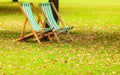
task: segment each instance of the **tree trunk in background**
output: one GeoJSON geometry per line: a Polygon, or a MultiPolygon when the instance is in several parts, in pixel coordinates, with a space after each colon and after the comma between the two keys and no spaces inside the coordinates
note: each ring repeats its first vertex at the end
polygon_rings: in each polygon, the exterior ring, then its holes
{"type": "Polygon", "coordinates": [[[18,0],[13,0],[13,2],[18,2],[18,0]]]}
{"type": "MultiPolygon", "coordinates": [[[[49,2],[53,2],[58,12],[59,8],[59,0],[49,0],[49,2]]],[[[54,11],[53,12],[56,22],[58,19],[58,17],[54,11]]]]}

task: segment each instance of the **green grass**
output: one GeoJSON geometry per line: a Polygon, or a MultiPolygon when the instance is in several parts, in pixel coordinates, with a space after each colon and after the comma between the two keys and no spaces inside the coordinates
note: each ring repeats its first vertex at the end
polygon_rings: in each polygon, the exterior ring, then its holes
{"type": "MultiPolygon", "coordinates": [[[[19,37],[23,23],[24,19],[24,17],[19,9],[18,4],[16,3],[12,3],[11,0],[1,0],[0,3],[0,75],[103,75],[118,75],[120,72],[120,40],[120,4],[119,6],[120,0],[100,0],[102,1],[94,0],[81,0],[77,1],[73,0],[68,0],[66,3],[66,0],[60,0],[60,9],[59,11],[65,23],[69,26],[74,26],[74,29],[70,31],[71,34],[74,39],[74,42],[66,42],[65,38],[62,40],[60,40],[64,43],[60,44],[59,44],[55,41],[51,44],[44,44],[40,46],[36,41],[29,40],[28,42],[20,42],[14,43],[13,40],[19,37]]],[[[35,3],[37,10],[38,8],[37,3],[46,0],[34,0],[34,5],[35,3]]],[[[30,30],[28,26],[26,29],[27,34],[30,30]]],[[[28,2],[32,0],[28,0],[25,2],[28,2]]],[[[26,0],[20,0],[20,1],[24,1],[26,0]]],[[[59,37],[63,38],[62,36],[59,37]]]]}

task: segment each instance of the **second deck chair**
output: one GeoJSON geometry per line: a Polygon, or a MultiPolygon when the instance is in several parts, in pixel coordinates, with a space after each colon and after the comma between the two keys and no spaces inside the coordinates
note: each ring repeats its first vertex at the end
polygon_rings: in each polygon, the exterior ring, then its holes
{"type": "MultiPolygon", "coordinates": [[[[66,27],[59,15],[53,3],[51,2],[52,3],[46,2],[48,3],[39,3],[40,10],[41,10],[44,15],[46,20],[47,20],[47,25],[48,23],[49,27],[53,27],[54,28],[53,31],[55,31],[56,34],[63,33],[61,32],[66,32],[70,38],[72,42],[73,40],[71,36],[68,31],[69,30],[73,28],[74,27],[66,27]],[[60,22],[63,26],[61,29],[60,27],[56,21],[55,20],[54,15],[53,17],[52,7],[53,9],[57,15],[58,17],[58,21],[60,21],[60,22]]],[[[57,41],[60,43],[59,37],[58,39],[57,37],[57,41]]]]}
{"type": "Polygon", "coordinates": [[[52,40],[50,36],[48,36],[50,35],[46,33],[49,31],[51,31],[51,28],[44,28],[44,26],[40,18],[40,17],[35,9],[34,5],[31,3],[19,3],[19,6],[22,12],[25,16],[26,17],[25,20],[24,25],[22,30],[21,35],[18,39],[15,40],[15,42],[18,41],[23,40],[30,37],[34,36],[38,43],[41,44],[40,39],[39,41],[39,36],[42,35],[44,35],[48,37],[51,43],[52,41],[52,40]],[[29,23],[29,25],[32,30],[32,33],[28,34],[29,35],[24,36],[24,31],[26,26],[27,20],[29,23]],[[33,14],[32,9],[33,7],[33,11],[34,10],[38,17],[38,22],[37,24],[37,22],[33,14]],[[42,29],[41,26],[38,24],[39,23],[39,20],[42,25],[43,27],[42,29]]]}

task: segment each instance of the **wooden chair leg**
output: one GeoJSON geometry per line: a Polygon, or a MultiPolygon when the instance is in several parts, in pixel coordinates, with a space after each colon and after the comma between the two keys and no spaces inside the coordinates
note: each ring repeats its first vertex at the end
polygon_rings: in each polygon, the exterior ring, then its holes
{"type": "Polygon", "coordinates": [[[67,32],[67,34],[73,43],[73,40],[69,32],[67,32]]]}
{"type": "Polygon", "coordinates": [[[56,33],[55,32],[54,30],[53,32],[58,43],[60,43],[60,41],[56,33]]]}
{"type": "Polygon", "coordinates": [[[51,35],[48,35],[48,39],[49,39],[51,43],[53,42],[50,36],[51,35]]]}
{"type": "Polygon", "coordinates": [[[41,43],[39,39],[39,38],[35,32],[34,35],[38,43],[41,45],[41,43]]]}
{"type": "Polygon", "coordinates": [[[39,44],[40,46],[41,44],[41,43],[38,36],[36,32],[32,29],[33,35],[34,33],[35,38],[39,44]]]}
{"type": "Polygon", "coordinates": [[[24,35],[24,33],[27,22],[28,19],[26,18],[24,22],[24,23],[21,33],[20,37],[23,37],[24,35]]]}

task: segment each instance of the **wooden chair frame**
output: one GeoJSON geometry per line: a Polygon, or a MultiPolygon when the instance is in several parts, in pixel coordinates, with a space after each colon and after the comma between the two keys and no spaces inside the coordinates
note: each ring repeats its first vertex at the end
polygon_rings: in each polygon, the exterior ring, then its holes
{"type": "MultiPolygon", "coordinates": [[[[62,27],[66,27],[64,23],[61,18],[61,17],[58,13],[56,8],[53,2],[50,2],[51,5],[53,9],[54,12],[55,10],[55,12],[58,17],[58,23],[60,23],[64,26],[62,27]]],[[[60,34],[56,32],[59,32],[57,31],[64,29],[62,28],[61,28],[57,30],[52,30],[52,32],[55,36],[55,38],[56,38],[58,43],[60,43],[60,40],[57,36],[57,34],[60,34]]],[[[50,28],[54,28],[53,27],[50,23],[50,22],[47,18],[47,17],[44,12],[41,6],[38,4],[39,6],[39,8],[42,12],[45,18],[48,22],[48,23],[50,26],[50,28]]],[[[73,41],[73,40],[69,32],[68,31],[66,32],[71,41],[73,41]]]]}
{"type": "Polygon", "coordinates": [[[19,6],[21,10],[25,17],[25,19],[21,33],[20,37],[18,39],[14,40],[14,42],[21,41],[21,40],[25,40],[26,39],[34,36],[37,41],[41,46],[42,42],[41,44],[40,39],[38,36],[40,35],[47,36],[50,42],[52,42],[52,40],[49,34],[47,33],[43,33],[42,30],[44,30],[45,26],[43,22],[42,22],[40,17],[38,13],[33,4],[34,3],[30,3],[32,7],[33,11],[34,11],[38,18],[38,23],[39,25],[39,21],[42,25],[42,29],[38,31],[35,31],[31,25],[29,20],[28,19],[28,18],[23,9],[21,3],[19,3],[19,6]],[[28,22],[30,27],[32,31],[32,33],[25,35],[24,34],[27,22],[28,22]]]}

